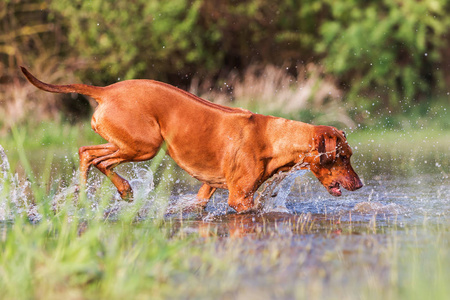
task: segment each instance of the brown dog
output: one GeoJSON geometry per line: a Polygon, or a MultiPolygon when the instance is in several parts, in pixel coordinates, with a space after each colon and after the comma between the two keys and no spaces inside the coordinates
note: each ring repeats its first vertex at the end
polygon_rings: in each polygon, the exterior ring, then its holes
{"type": "Polygon", "coordinates": [[[300,122],[269,116],[259,115],[243,109],[225,107],[205,100],[170,85],[150,80],[129,80],[102,87],[98,87],[80,84],[62,85],[52,85],[41,82],[22,67],[22,71],[31,83],[42,90],[55,93],[80,93],[94,98],[99,104],[91,120],[92,129],[109,142],[103,145],[80,147],[79,152],[82,183],[86,183],[89,169],[92,164],[108,177],[117,188],[122,198],[128,200],[132,200],[132,190],[128,182],[113,171],[114,167],[124,162],[149,160],[155,156],[163,143],[166,143],[168,153],[178,165],[203,184],[198,193],[198,205],[204,208],[217,187],[229,190],[228,204],[237,211],[241,212],[252,208],[254,203],[253,197],[255,192],[263,182],[279,171],[287,171],[296,165],[311,170],[332,196],[341,196],[340,185],[348,190],[353,191],[362,187],[362,183],[350,164],[351,150],[343,132],[328,126],[315,126],[300,122]]]}

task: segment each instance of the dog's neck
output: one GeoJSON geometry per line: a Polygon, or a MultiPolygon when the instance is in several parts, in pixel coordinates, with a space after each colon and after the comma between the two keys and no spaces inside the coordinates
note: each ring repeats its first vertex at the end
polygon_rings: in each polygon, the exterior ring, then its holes
{"type": "Polygon", "coordinates": [[[293,121],[280,118],[273,118],[268,121],[268,126],[271,130],[266,134],[271,136],[267,136],[267,139],[272,145],[270,152],[271,160],[267,167],[269,172],[275,172],[277,170],[286,166],[291,167],[301,162],[305,162],[305,158],[315,149],[314,142],[314,134],[313,125],[296,121],[293,121]]]}

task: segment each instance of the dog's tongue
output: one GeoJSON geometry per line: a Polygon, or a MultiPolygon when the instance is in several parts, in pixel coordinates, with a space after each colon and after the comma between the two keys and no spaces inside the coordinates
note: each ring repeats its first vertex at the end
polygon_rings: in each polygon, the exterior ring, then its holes
{"type": "Polygon", "coordinates": [[[341,196],[342,193],[339,187],[337,185],[336,187],[332,187],[330,190],[332,194],[332,195],[337,196],[341,196]]]}

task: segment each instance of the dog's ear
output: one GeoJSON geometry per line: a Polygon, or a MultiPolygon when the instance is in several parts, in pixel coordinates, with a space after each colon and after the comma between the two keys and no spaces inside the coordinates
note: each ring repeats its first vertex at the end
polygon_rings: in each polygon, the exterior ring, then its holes
{"type": "Polygon", "coordinates": [[[326,132],[319,137],[318,142],[318,147],[317,147],[320,157],[320,162],[322,165],[333,162],[335,160],[336,156],[336,149],[337,137],[335,136],[329,136],[326,132]]]}

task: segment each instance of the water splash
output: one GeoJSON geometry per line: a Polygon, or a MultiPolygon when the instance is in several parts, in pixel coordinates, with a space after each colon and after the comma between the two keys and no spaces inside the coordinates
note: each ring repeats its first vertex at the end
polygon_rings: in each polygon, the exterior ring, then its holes
{"type": "Polygon", "coordinates": [[[4,149],[0,144],[0,157],[1,161],[0,166],[1,171],[0,184],[0,221],[5,221],[12,220],[16,215],[20,215],[26,213],[31,222],[40,220],[42,218],[37,211],[37,208],[30,198],[31,182],[27,179],[20,180],[17,173],[13,174],[10,169],[10,165],[4,149]]]}
{"type": "Polygon", "coordinates": [[[406,213],[408,210],[402,206],[396,203],[391,203],[385,204],[378,202],[368,201],[364,201],[366,202],[362,202],[356,203],[353,209],[354,212],[365,214],[387,214],[398,215],[406,213]]]}
{"type": "MultiPolygon", "coordinates": [[[[44,196],[38,201],[49,201],[50,208],[55,214],[64,209],[70,220],[73,216],[77,215],[87,219],[94,217],[100,210],[104,210],[103,216],[117,215],[135,209],[138,217],[155,217],[156,215],[158,201],[155,201],[156,196],[154,192],[155,188],[153,181],[153,172],[148,168],[143,167],[139,164],[133,164],[127,175],[130,179],[130,183],[134,191],[135,201],[128,203],[121,200],[117,191],[105,176],[90,176],[85,190],[87,205],[81,208],[79,204],[80,196],[79,171],[73,172],[70,183],[65,183],[60,179],[54,179],[51,184],[56,187],[48,193],[41,191],[44,196]],[[108,202],[105,206],[102,201],[108,202]]],[[[38,222],[43,217],[39,208],[43,203],[34,203],[33,199],[35,195],[30,180],[23,178],[17,173],[12,173],[8,157],[0,144],[0,222],[13,221],[17,216],[26,215],[31,222],[38,222]]]]}
{"type": "Polygon", "coordinates": [[[292,169],[288,172],[280,173],[276,174],[271,178],[265,182],[258,192],[255,198],[255,205],[260,211],[265,212],[282,212],[286,213],[290,211],[286,208],[286,201],[289,194],[292,186],[296,178],[300,177],[306,174],[307,170],[292,169]]]}
{"type": "Polygon", "coordinates": [[[303,176],[307,173],[307,170],[298,170],[290,174],[277,185],[272,193],[271,197],[270,197],[265,201],[263,211],[266,212],[283,212],[288,213],[289,211],[286,205],[287,199],[291,191],[293,185],[296,178],[303,176]]]}
{"type": "Polygon", "coordinates": [[[92,203],[92,210],[97,211],[103,208],[103,217],[111,219],[119,217],[121,213],[134,213],[137,219],[153,218],[158,217],[158,210],[165,208],[164,200],[159,201],[159,199],[155,193],[154,176],[150,168],[138,163],[130,163],[131,168],[126,172],[126,176],[133,190],[133,201],[129,202],[123,201],[116,189],[105,176],[90,176],[86,189],[88,202],[92,203]],[[106,208],[100,203],[102,200],[108,202],[106,208]]]}

